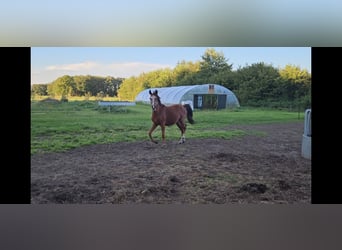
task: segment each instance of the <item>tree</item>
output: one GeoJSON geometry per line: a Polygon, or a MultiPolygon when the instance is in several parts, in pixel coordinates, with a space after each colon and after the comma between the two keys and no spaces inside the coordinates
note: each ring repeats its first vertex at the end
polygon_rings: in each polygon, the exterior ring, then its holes
{"type": "Polygon", "coordinates": [[[287,98],[291,100],[295,100],[300,103],[306,107],[311,107],[311,74],[307,70],[303,70],[298,66],[288,64],[284,68],[279,70],[280,75],[284,82],[285,82],[287,98]]]}
{"type": "Polygon", "coordinates": [[[105,89],[105,94],[111,97],[117,96],[119,87],[122,82],[125,79],[121,78],[116,78],[109,76],[107,76],[104,81],[105,89]]]}
{"type": "Polygon", "coordinates": [[[235,80],[239,83],[236,92],[235,92],[239,98],[240,102],[245,105],[257,106],[261,106],[267,105],[268,102],[276,100],[280,97],[276,95],[276,91],[278,86],[279,73],[277,69],[270,65],[267,65],[262,62],[250,65],[243,68],[239,68],[236,73],[235,80]]]}
{"type": "Polygon", "coordinates": [[[47,88],[48,84],[33,84],[31,87],[31,94],[34,95],[44,96],[48,95],[47,88]]]}
{"type": "Polygon", "coordinates": [[[120,99],[130,100],[134,100],[136,96],[143,90],[147,88],[154,88],[163,87],[174,86],[174,82],[173,71],[168,68],[164,69],[160,69],[145,73],[140,74],[138,77],[131,77],[123,81],[118,92],[120,99]]]}
{"type": "Polygon", "coordinates": [[[310,84],[311,80],[311,76],[308,72],[307,70],[303,70],[298,66],[296,66],[289,64],[284,67],[284,68],[279,70],[280,76],[285,79],[290,80],[296,83],[303,84],[310,84]]]}
{"type": "Polygon", "coordinates": [[[192,61],[187,62],[183,60],[179,62],[178,62],[176,66],[173,71],[174,81],[174,86],[190,85],[194,85],[198,83],[197,81],[198,73],[200,70],[200,63],[198,62],[193,63],[192,61]]]}
{"type": "Polygon", "coordinates": [[[63,76],[58,78],[53,82],[52,83],[50,88],[48,88],[49,94],[62,96],[63,97],[74,95],[76,91],[76,87],[74,79],[70,76],[69,75],[65,75],[63,76]]]}
{"type": "Polygon", "coordinates": [[[202,84],[203,83],[215,82],[215,76],[216,76],[221,72],[228,72],[232,70],[232,64],[228,64],[223,52],[218,52],[214,49],[212,48],[208,48],[202,56],[202,61],[200,61],[200,80],[202,84]]]}
{"type": "Polygon", "coordinates": [[[120,87],[118,91],[118,97],[122,100],[128,100],[133,101],[138,93],[142,91],[143,89],[143,81],[138,81],[138,78],[136,77],[132,77],[125,79],[120,86],[120,87]]]}
{"type": "Polygon", "coordinates": [[[79,76],[75,76],[73,77],[75,84],[75,95],[80,96],[85,96],[86,92],[86,77],[81,75],[79,76]]]}

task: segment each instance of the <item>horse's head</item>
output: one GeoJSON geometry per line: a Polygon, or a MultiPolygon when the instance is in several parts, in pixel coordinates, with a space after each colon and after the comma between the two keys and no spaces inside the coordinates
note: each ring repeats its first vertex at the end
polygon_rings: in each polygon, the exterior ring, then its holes
{"type": "Polygon", "coordinates": [[[158,95],[158,91],[156,90],[153,92],[152,93],[150,89],[149,91],[150,97],[150,101],[153,111],[157,111],[156,110],[160,104],[160,97],[158,95]]]}

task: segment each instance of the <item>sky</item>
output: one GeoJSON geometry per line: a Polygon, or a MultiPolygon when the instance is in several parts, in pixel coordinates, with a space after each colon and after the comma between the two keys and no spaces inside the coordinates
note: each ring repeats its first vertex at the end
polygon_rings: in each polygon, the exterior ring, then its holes
{"type": "Polygon", "coordinates": [[[218,52],[223,53],[228,63],[233,65],[233,70],[253,64],[262,62],[277,68],[283,68],[288,64],[296,66],[311,73],[311,47],[31,47],[31,84],[36,84],[49,83],[61,76],[66,75],[72,76],[77,75],[109,76],[126,78],[159,69],[168,68],[173,69],[180,61],[200,61],[202,56],[208,48],[213,48],[218,52]]]}

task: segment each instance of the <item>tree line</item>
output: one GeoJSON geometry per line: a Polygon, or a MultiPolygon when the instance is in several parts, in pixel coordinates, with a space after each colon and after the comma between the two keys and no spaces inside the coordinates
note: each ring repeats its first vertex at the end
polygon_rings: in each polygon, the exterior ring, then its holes
{"type": "Polygon", "coordinates": [[[31,95],[47,96],[61,96],[62,98],[66,98],[69,96],[89,96],[106,97],[104,96],[112,97],[116,97],[118,94],[118,90],[121,83],[123,82],[124,78],[115,78],[110,76],[104,77],[87,75],[85,76],[80,75],[78,76],[73,76],[65,75],[58,78],[51,83],[47,84],[33,84],[31,90],[31,95]]]}
{"type": "MultiPolygon", "coordinates": [[[[61,77],[46,86],[46,90],[49,95],[75,95],[82,96],[87,95],[96,96],[100,95],[107,96],[116,96],[123,100],[133,100],[142,90],[150,88],[204,84],[212,83],[221,85],[233,91],[237,97],[241,106],[268,107],[281,108],[294,108],[296,107],[307,108],[311,107],[311,74],[306,70],[294,65],[287,65],[283,68],[277,68],[262,62],[244,66],[234,70],[222,52],[221,53],[209,47],[201,57],[200,61],[193,62],[181,61],[172,69],[168,68],[160,69],[124,79],[124,78],[81,76],[74,77],[66,76],[61,77]]],[[[37,85],[34,89],[38,89],[37,85]]],[[[38,90],[34,93],[38,94],[38,90]]]]}

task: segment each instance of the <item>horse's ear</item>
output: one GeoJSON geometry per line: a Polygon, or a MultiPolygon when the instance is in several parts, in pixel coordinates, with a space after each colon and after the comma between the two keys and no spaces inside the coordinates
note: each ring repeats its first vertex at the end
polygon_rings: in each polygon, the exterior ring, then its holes
{"type": "Polygon", "coordinates": [[[151,89],[150,91],[149,89],[149,94],[152,95],[151,89]]]}
{"type": "Polygon", "coordinates": [[[155,90],[154,93],[156,96],[158,94],[158,90],[155,90]]]}

